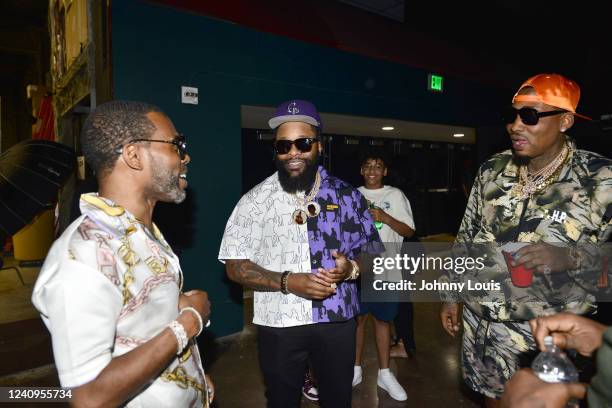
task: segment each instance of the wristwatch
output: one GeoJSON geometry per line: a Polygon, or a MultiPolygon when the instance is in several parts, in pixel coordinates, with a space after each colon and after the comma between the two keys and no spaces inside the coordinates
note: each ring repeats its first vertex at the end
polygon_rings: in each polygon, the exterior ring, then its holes
{"type": "Polygon", "coordinates": [[[360,274],[359,266],[357,262],[355,260],[351,259],[349,259],[349,261],[352,265],[352,269],[350,275],[344,280],[354,280],[358,278],[360,274]]]}

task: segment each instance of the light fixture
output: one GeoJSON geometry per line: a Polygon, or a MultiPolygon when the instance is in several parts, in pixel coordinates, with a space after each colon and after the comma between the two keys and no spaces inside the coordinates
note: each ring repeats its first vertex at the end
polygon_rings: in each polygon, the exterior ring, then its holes
{"type": "Polygon", "coordinates": [[[463,133],[455,133],[454,132],[453,137],[458,138],[464,137],[466,135],[463,133]]]}
{"type": "Polygon", "coordinates": [[[395,129],[393,126],[383,126],[382,129],[384,131],[391,131],[395,129]]]}

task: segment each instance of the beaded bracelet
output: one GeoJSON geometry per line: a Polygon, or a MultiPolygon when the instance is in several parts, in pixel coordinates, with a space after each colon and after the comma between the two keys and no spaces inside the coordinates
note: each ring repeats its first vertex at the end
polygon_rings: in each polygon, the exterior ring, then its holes
{"type": "Polygon", "coordinates": [[[289,271],[284,271],[281,277],[280,286],[280,292],[286,295],[290,293],[288,289],[288,276],[293,272],[289,271]]]}
{"type": "Polygon", "coordinates": [[[187,345],[189,341],[185,330],[182,324],[180,324],[177,320],[173,320],[168,326],[172,331],[176,339],[178,344],[177,349],[177,354],[181,354],[181,353],[187,345]]]}
{"type": "Polygon", "coordinates": [[[196,317],[199,323],[199,329],[197,333],[194,337],[198,337],[201,333],[202,332],[204,327],[203,320],[199,312],[194,308],[189,306],[190,307],[185,307],[180,310],[179,315],[181,315],[185,311],[191,311],[196,317]]]}

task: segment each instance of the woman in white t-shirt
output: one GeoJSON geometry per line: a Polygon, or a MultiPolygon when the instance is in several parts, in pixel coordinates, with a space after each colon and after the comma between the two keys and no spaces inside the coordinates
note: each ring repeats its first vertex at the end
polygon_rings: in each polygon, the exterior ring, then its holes
{"type": "MultiPolygon", "coordinates": [[[[370,212],[375,222],[381,239],[384,243],[386,251],[382,256],[387,257],[393,257],[400,252],[404,237],[411,237],[414,233],[415,228],[410,203],[402,191],[397,188],[383,185],[383,179],[387,174],[388,169],[383,158],[376,155],[369,155],[363,161],[361,167],[361,174],[364,179],[364,186],[359,187],[358,191],[367,199],[370,206],[370,212]]],[[[360,302],[361,312],[358,318],[356,345],[356,355],[354,371],[353,386],[358,385],[362,380],[361,359],[362,355],[367,314],[372,314],[374,318],[377,350],[379,365],[377,384],[388,392],[393,399],[403,401],[407,399],[406,393],[389,368],[391,329],[391,323],[397,314],[399,302],[360,302]]],[[[400,270],[388,270],[379,278],[385,281],[398,281],[402,279],[400,270]]]]}

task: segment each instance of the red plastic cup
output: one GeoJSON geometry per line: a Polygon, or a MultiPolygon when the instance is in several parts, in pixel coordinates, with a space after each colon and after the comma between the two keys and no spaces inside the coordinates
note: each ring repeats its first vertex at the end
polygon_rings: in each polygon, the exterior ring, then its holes
{"type": "Polygon", "coordinates": [[[507,266],[511,276],[511,280],[514,286],[523,288],[531,286],[533,279],[533,270],[525,267],[524,265],[512,266],[513,254],[506,251],[502,251],[506,261],[507,266]]]}

